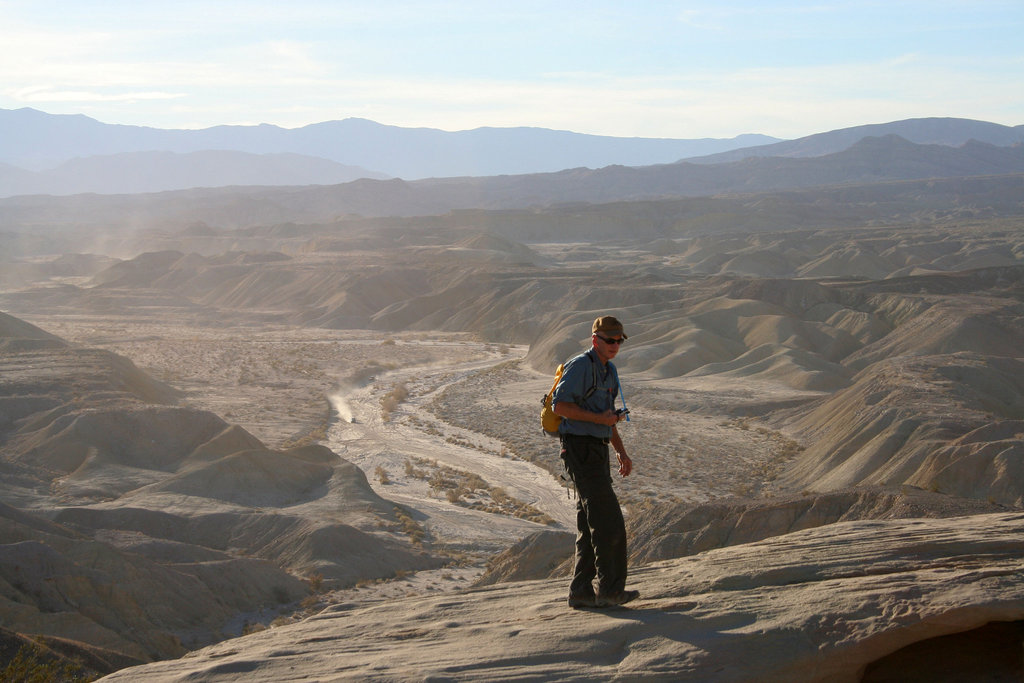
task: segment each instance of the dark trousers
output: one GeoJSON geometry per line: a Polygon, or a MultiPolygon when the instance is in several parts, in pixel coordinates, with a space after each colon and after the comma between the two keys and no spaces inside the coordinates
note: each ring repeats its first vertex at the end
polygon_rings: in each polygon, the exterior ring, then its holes
{"type": "Polygon", "coordinates": [[[625,589],[627,570],[627,551],[624,521],[619,503],[613,489],[609,463],[609,447],[604,441],[591,437],[563,435],[561,454],[577,492],[577,534],[574,572],[570,590],[571,595],[590,595],[594,594],[593,579],[598,579],[597,594],[606,595],[621,592],[625,589]]]}

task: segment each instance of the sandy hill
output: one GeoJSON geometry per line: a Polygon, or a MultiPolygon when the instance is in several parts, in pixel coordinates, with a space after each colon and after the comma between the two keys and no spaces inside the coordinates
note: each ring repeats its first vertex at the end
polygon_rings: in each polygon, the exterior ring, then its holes
{"type": "Polygon", "coordinates": [[[15,240],[11,234],[2,234],[0,240],[7,247],[4,256],[0,256],[0,262],[3,266],[0,270],[0,287],[16,289],[29,286],[42,280],[54,278],[62,278],[84,280],[118,261],[114,257],[91,254],[65,254],[55,258],[51,256],[43,260],[8,260],[8,257],[13,257],[20,251],[22,243],[20,239],[15,240]]]}
{"type": "Polygon", "coordinates": [[[107,672],[128,664],[176,656],[240,630],[242,615],[294,609],[317,586],[350,586],[357,582],[440,565],[440,561],[387,529],[397,527],[397,506],[374,493],[361,470],[321,445],[311,444],[283,450],[270,450],[252,435],[212,413],[178,405],[182,393],[146,375],[126,359],[106,351],[73,346],[15,317],[0,313],[0,469],[5,504],[0,505],[0,610],[5,628],[14,633],[42,635],[64,644],[61,656],[89,660],[96,671],[107,672]]]}
{"type": "Polygon", "coordinates": [[[60,338],[24,321],[0,312],[0,349],[12,353],[21,350],[48,349],[59,348],[67,346],[60,338]]]}
{"type": "Polygon", "coordinates": [[[194,645],[215,640],[215,635],[240,611],[303,597],[309,588],[266,562],[231,558],[227,553],[208,553],[193,558],[184,553],[153,560],[126,539],[126,546],[92,539],[64,525],[41,531],[41,522],[26,524],[23,515],[4,515],[2,579],[5,589],[4,605],[5,623],[10,630],[30,634],[40,633],[117,652],[141,661],[178,656],[194,645]]]}
{"type": "Polygon", "coordinates": [[[60,417],[68,408],[65,402],[74,396],[97,405],[107,403],[118,404],[135,401],[155,403],[174,403],[179,397],[179,392],[141,372],[130,360],[102,350],[72,347],[57,337],[14,317],[0,312],[0,347],[4,352],[0,362],[4,371],[3,394],[5,414],[0,424],[0,437],[5,436],[20,423],[39,426],[60,417]],[[74,386],[68,386],[70,377],[74,377],[74,386]]]}
{"type": "Polygon", "coordinates": [[[979,354],[956,353],[947,355],[896,359],[877,362],[858,374],[853,384],[805,411],[794,423],[811,445],[782,476],[787,485],[822,490],[851,485],[907,483],[942,491],[1018,505],[1023,502],[1017,465],[1022,453],[1024,366],[1017,358],[987,357],[979,354]]]}
{"type": "MultiPolygon", "coordinates": [[[[389,251],[387,268],[372,260],[372,251],[302,251],[263,258],[246,258],[237,253],[209,256],[173,251],[146,253],[97,274],[94,286],[61,290],[58,295],[85,308],[143,300],[211,311],[228,310],[297,325],[406,331],[472,332],[497,342],[530,343],[527,363],[543,373],[581,348],[579,331],[601,311],[612,310],[635,326],[619,365],[624,374],[644,383],[703,378],[785,387],[789,394],[756,410],[809,447],[777,480],[787,489],[823,491],[861,484],[912,485],[1018,505],[1022,500],[1020,475],[1002,465],[1020,450],[1011,426],[1020,420],[1024,371],[1019,362],[1024,245],[1017,230],[957,228],[946,229],[775,232],[694,239],[665,255],[632,248],[578,249],[547,247],[527,262],[449,256],[455,251],[529,255],[530,251],[485,231],[418,230],[389,251]],[[768,252],[790,264],[790,278],[737,275],[722,268],[740,256],[768,252]],[[991,441],[981,426],[1005,424],[1006,437],[991,441]],[[980,263],[996,264],[977,269],[959,270],[980,263]],[[799,407],[781,412],[799,398],[799,407]]],[[[320,464],[302,463],[292,483],[280,482],[280,502],[323,483],[329,474],[320,464]]],[[[190,480],[220,480],[212,470],[160,484],[185,490],[190,480]]],[[[52,301],[57,291],[26,292],[25,302],[52,301]]],[[[302,230],[301,245],[318,240],[302,230]]]]}

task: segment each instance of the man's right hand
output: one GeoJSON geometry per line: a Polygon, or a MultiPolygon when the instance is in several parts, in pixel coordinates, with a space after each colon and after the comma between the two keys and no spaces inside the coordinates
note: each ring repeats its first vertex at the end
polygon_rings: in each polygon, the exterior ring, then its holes
{"type": "Polygon", "coordinates": [[[608,410],[600,415],[601,418],[600,423],[608,426],[615,426],[624,416],[612,410],[608,410]]]}

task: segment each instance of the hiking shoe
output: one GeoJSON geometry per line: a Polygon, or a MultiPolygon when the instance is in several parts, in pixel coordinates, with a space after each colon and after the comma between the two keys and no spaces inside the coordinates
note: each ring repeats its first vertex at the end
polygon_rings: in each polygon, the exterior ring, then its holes
{"type": "Polygon", "coordinates": [[[595,596],[592,594],[580,594],[576,595],[570,594],[567,601],[569,606],[574,609],[595,607],[595,596]]]}
{"type": "Polygon", "coordinates": [[[635,590],[625,590],[620,592],[611,594],[597,596],[593,606],[598,607],[606,607],[622,605],[639,598],[639,591],[635,590]]]}

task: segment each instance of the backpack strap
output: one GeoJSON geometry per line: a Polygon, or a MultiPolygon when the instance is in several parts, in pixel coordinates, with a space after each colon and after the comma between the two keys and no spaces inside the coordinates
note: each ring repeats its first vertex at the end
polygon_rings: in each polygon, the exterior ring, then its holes
{"type": "Polygon", "coordinates": [[[554,381],[551,388],[546,396],[552,396],[559,382],[560,382],[563,371],[564,365],[559,365],[557,369],[554,377],[554,381]]]}
{"type": "MultiPolygon", "coordinates": [[[[613,365],[615,372],[615,377],[618,395],[622,403],[623,409],[625,412],[625,419],[628,423],[630,419],[628,408],[625,401],[623,388],[617,372],[617,368],[613,365]]],[[[614,400],[613,405],[614,407],[614,400]]]]}
{"type": "Polygon", "coordinates": [[[591,354],[587,352],[587,355],[591,362],[592,378],[592,384],[589,390],[587,390],[583,396],[584,400],[588,399],[597,389],[596,362],[591,354]]]}
{"type": "MultiPolygon", "coordinates": [[[[609,362],[611,370],[614,374],[615,383],[617,396],[621,399],[624,411],[627,408],[624,396],[624,392],[619,377],[617,369],[614,365],[609,362]]],[[[597,388],[596,369],[596,362],[591,355],[592,364],[593,386],[585,395],[585,398],[589,397],[597,388]]],[[[628,409],[624,420],[630,421],[628,409]]],[[[614,406],[614,396],[613,398],[613,408],[614,406]]]]}

